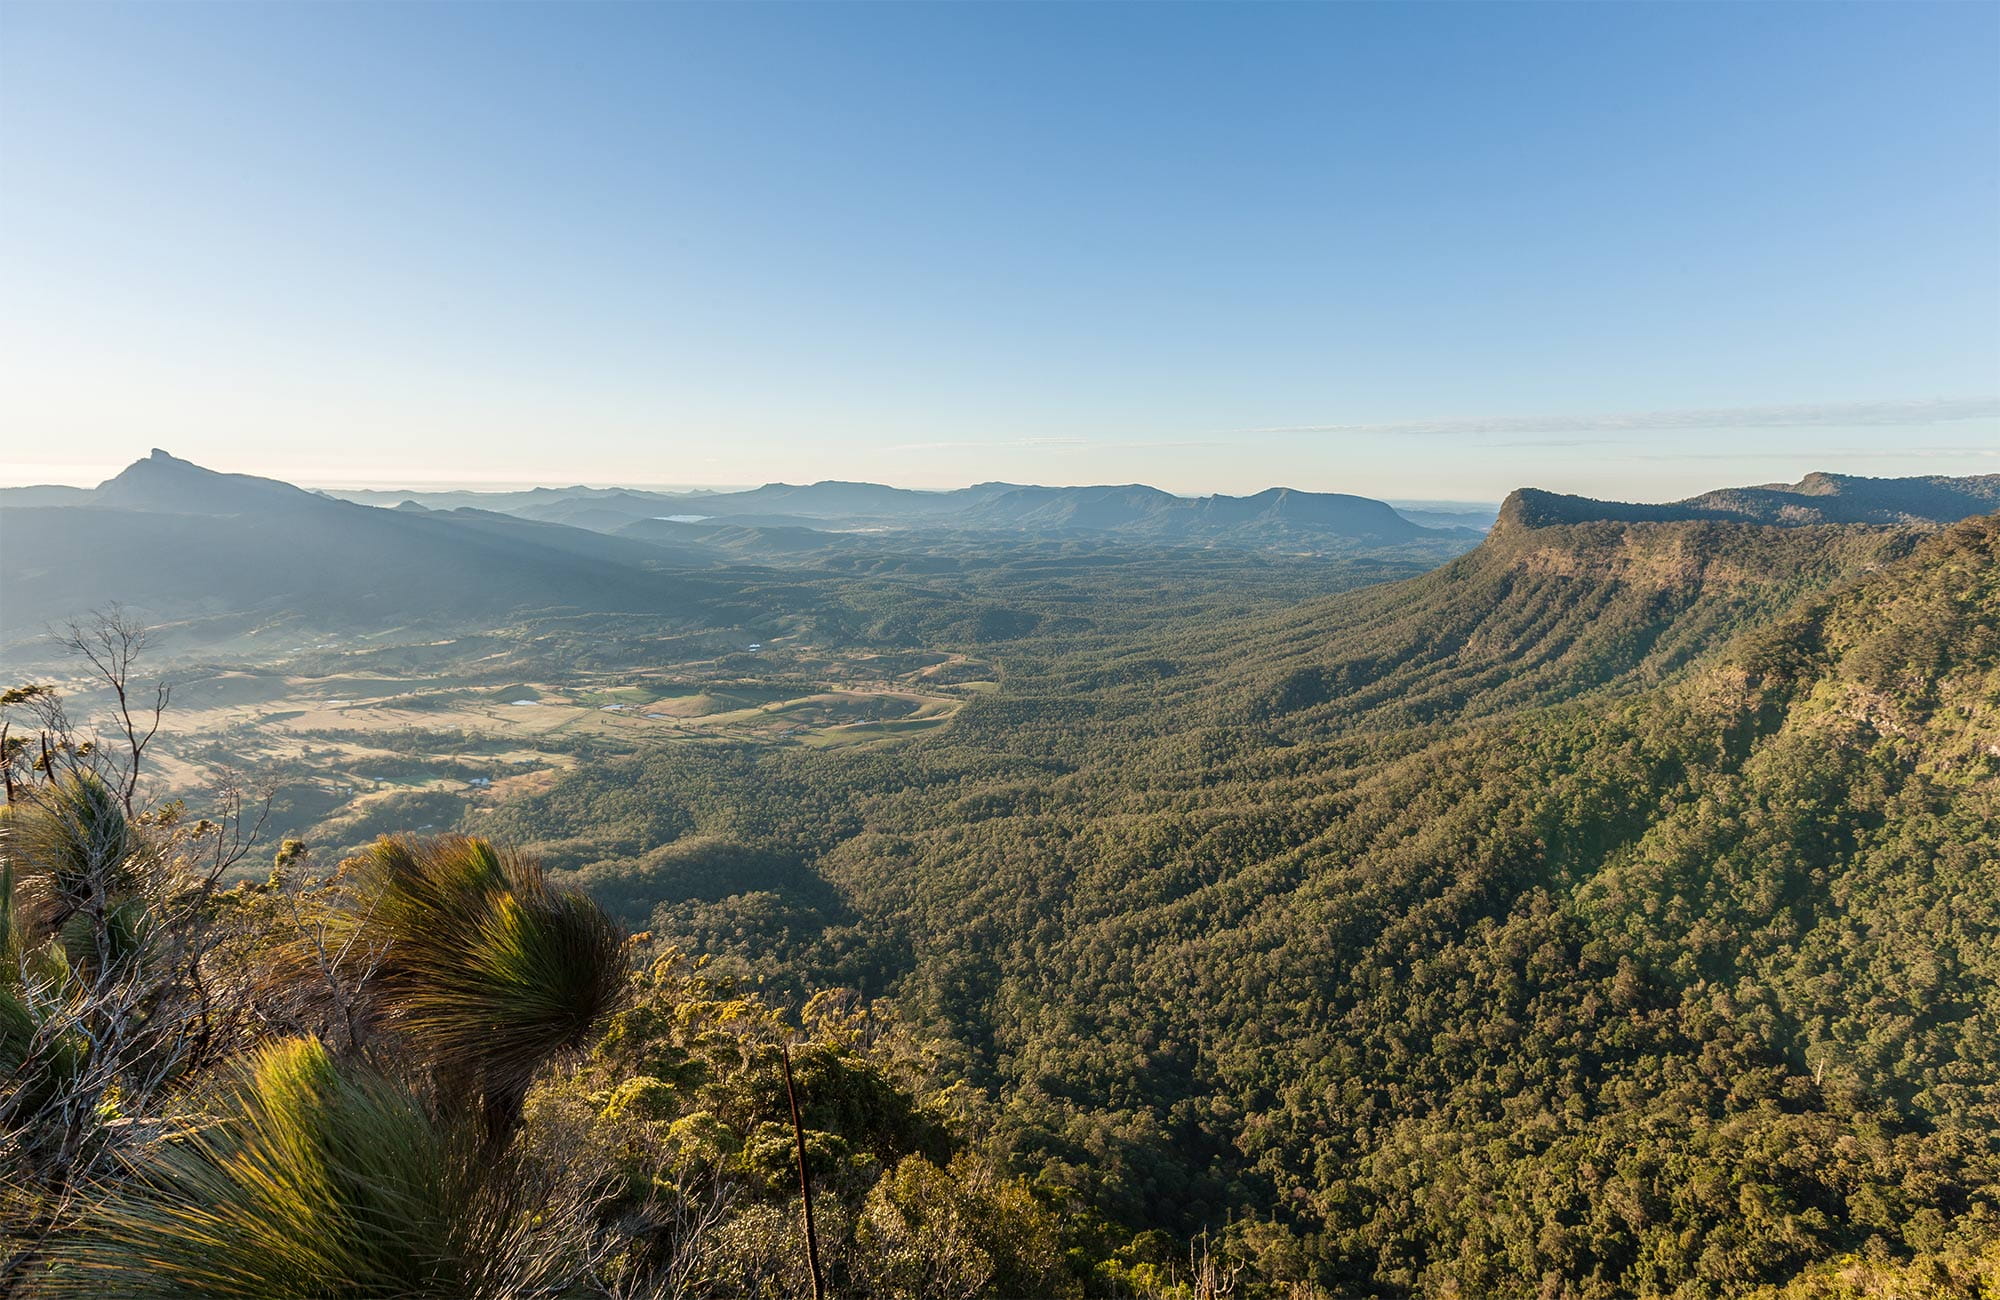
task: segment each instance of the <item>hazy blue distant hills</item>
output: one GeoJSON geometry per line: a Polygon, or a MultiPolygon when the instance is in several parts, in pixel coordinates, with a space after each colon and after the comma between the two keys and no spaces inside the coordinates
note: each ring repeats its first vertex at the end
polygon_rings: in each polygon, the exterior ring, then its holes
{"type": "Polygon", "coordinates": [[[579,554],[518,531],[496,532],[435,516],[348,506],[372,518],[325,511],[208,515],[85,507],[0,507],[0,530],[6,552],[4,618],[0,633],[6,640],[34,634],[42,623],[116,600],[130,605],[153,621],[168,622],[237,613],[299,613],[318,623],[361,623],[376,629],[449,618],[501,618],[522,607],[556,607],[673,613],[680,590],[667,574],[579,554]]]}
{"type": "Polygon", "coordinates": [[[993,483],[946,491],[907,489],[871,483],[828,480],[806,485],[775,483],[740,492],[672,494],[632,492],[594,495],[587,500],[588,510],[553,502],[538,502],[520,511],[560,522],[577,522],[623,511],[626,523],[643,518],[689,516],[775,526],[882,527],[927,526],[959,518],[991,498],[1016,489],[1014,485],[993,483]]]}
{"type": "Polygon", "coordinates": [[[1249,546],[1391,546],[1415,542],[1470,545],[1492,518],[1475,508],[1463,519],[1411,520],[1380,500],[1343,494],[1306,492],[1279,486],[1251,496],[1181,497],[1141,484],[1056,487],[990,482],[947,491],[914,490],[871,483],[829,480],[805,485],[775,483],[739,492],[663,493],[624,489],[553,489],[501,494],[406,494],[406,498],[434,508],[478,507],[578,527],[659,538],[661,529],[630,531],[630,525],[649,520],[841,531],[886,529],[1106,533],[1156,542],[1249,546]]]}
{"type": "Polygon", "coordinates": [[[499,512],[463,507],[450,511],[431,510],[410,501],[396,508],[399,513],[423,515],[437,521],[513,543],[540,547],[609,564],[640,568],[656,568],[669,564],[684,567],[707,567],[723,562],[727,557],[713,549],[681,539],[635,540],[600,531],[499,512]]]}
{"type": "MultiPolygon", "coordinates": [[[[1194,500],[1191,513],[1202,523],[1229,528],[1266,526],[1303,531],[1322,531],[1352,537],[1388,542],[1407,541],[1452,530],[1439,530],[1412,523],[1384,502],[1354,495],[1304,492],[1286,488],[1274,488],[1243,498],[1218,495],[1194,500]]],[[[1170,519],[1176,512],[1171,509],[1167,512],[1170,519]]]]}
{"type": "Polygon", "coordinates": [[[963,521],[971,526],[1040,529],[1079,528],[1098,530],[1126,527],[1142,519],[1159,517],[1181,499],[1142,484],[1114,486],[1062,487],[1019,487],[1006,491],[966,513],[963,521]]]}
{"type": "Polygon", "coordinates": [[[376,629],[446,619],[499,619],[522,608],[571,608],[676,614],[699,594],[687,579],[665,571],[678,559],[704,560],[687,547],[674,550],[490,512],[374,508],[323,497],[274,480],[213,472],[158,451],[71,505],[1,505],[0,640],[37,636],[43,623],[116,600],[127,603],[153,621],[174,622],[226,615],[296,613],[323,623],[360,623],[376,629]]]}
{"type": "Polygon", "coordinates": [[[1389,499],[1387,503],[1406,519],[1428,527],[1445,528],[1468,528],[1483,532],[1490,528],[1498,517],[1499,503],[1471,502],[1443,500],[1413,500],[1389,499]]]}
{"type": "Polygon", "coordinates": [[[958,489],[939,491],[896,488],[875,483],[827,480],[808,485],[769,484],[743,492],[680,498],[689,511],[719,516],[760,515],[786,515],[816,519],[892,521],[941,516],[963,512],[997,496],[1016,490],[1016,484],[989,483],[958,489]]]}
{"type": "Polygon", "coordinates": [[[871,483],[829,480],[805,485],[774,483],[747,490],[666,492],[627,488],[541,488],[520,492],[341,492],[334,495],[367,504],[392,505],[408,499],[433,508],[475,507],[608,531],[639,519],[684,515],[777,522],[801,521],[859,526],[898,525],[955,514],[1017,486],[998,482],[945,491],[906,489],[871,483]]]}
{"type": "Polygon", "coordinates": [[[90,500],[92,489],[63,485],[32,485],[18,487],[0,488],[0,505],[31,506],[49,506],[83,504],[90,500]]]}
{"type": "Polygon", "coordinates": [[[606,487],[575,485],[560,487],[543,486],[519,490],[480,490],[458,489],[432,491],[415,488],[381,489],[323,489],[320,494],[360,504],[392,507],[410,499],[430,508],[445,509],[468,507],[516,513],[559,500],[631,496],[677,501],[684,496],[707,496],[713,489],[606,487]]]}
{"type": "Polygon", "coordinates": [[[681,498],[634,490],[616,490],[575,495],[555,495],[537,498],[512,507],[496,505],[489,508],[532,520],[612,533],[636,519],[657,517],[667,513],[697,513],[683,505],[681,498]]]}
{"type": "Polygon", "coordinates": [[[1148,486],[1134,485],[1069,488],[1025,487],[1005,492],[963,514],[966,526],[1039,530],[1074,529],[1131,533],[1153,539],[1252,542],[1275,542],[1311,536],[1389,544],[1445,537],[1448,532],[1411,523],[1383,502],[1363,497],[1273,488],[1251,496],[1178,497],[1148,486]]]}
{"type": "MultiPolygon", "coordinates": [[[[621,489],[553,489],[501,494],[440,494],[378,509],[257,476],[219,473],[157,451],[93,490],[34,488],[0,492],[0,639],[33,635],[45,621],[120,599],[158,622],[286,612],[334,624],[384,627],[477,619],[495,624],[524,609],[564,609],[697,618],[710,606],[742,616],[745,591],[768,592],[774,569],[829,576],[862,572],[940,572],[1038,548],[1056,573],[1080,563],[1114,563],[1134,547],[1208,547],[1438,563],[1480,542],[1474,528],[1427,528],[1373,498],[1276,488],[1249,496],[1180,497],[1143,485],[1048,487],[987,483],[947,493],[862,483],[773,484],[743,492],[670,494],[621,489]],[[464,504],[467,497],[510,507],[486,510],[464,504]]],[[[1726,489],[1662,506],[1607,502],[1524,489],[1508,497],[1493,541],[1524,530],[1624,521],[1790,526],[1817,523],[1940,525],[2000,507],[2000,477],[1886,479],[1813,474],[1798,484],[1726,489]]],[[[1686,544],[1725,545],[1722,534],[1686,544]]]]}
{"type": "Polygon", "coordinates": [[[254,475],[220,473],[157,451],[96,488],[0,492],[0,537],[5,537],[0,642],[32,639],[46,622],[119,600],[152,622],[176,624],[203,637],[228,635],[273,617],[348,629],[503,623],[521,611],[575,610],[734,623],[765,608],[790,581],[772,569],[825,577],[866,573],[936,574],[1033,556],[1055,576],[1137,555],[1140,547],[1200,545],[1366,555],[1427,564],[1464,550],[1477,534],[1423,528],[1372,499],[1276,489],[1249,497],[1183,498],[1144,486],[1045,488],[991,482],[949,492],[925,492],[864,483],[773,484],[743,492],[668,494],[625,489],[550,489],[518,493],[420,494],[371,506],[254,475]]]}
{"type": "MultiPolygon", "coordinates": [[[[1464,502],[1424,501],[1382,502],[1363,497],[1275,488],[1247,497],[1182,498],[1141,484],[1058,487],[987,483],[950,491],[926,491],[841,481],[796,485],[778,483],[738,492],[665,493],[613,488],[563,488],[514,493],[349,493],[344,496],[389,505],[408,498],[439,509],[469,506],[613,533],[640,519],[686,516],[764,526],[847,528],[940,528],[1098,531],[1195,542],[1281,544],[1315,536],[1393,542],[1483,532],[1501,516],[1514,523],[1555,523],[1594,520],[1665,521],[1702,519],[1788,525],[1810,523],[1943,523],[2000,508],[2000,475],[1888,479],[1814,472],[1798,483],[1720,489],[1673,503],[1636,505],[1523,488],[1500,507],[1464,502]]],[[[78,491],[37,488],[0,491],[0,501],[28,505],[8,493],[78,491]]]]}
{"type": "Polygon", "coordinates": [[[2000,509],[2000,476],[1876,478],[1813,472],[1798,483],[1719,489],[1673,503],[1639,504],[1599,500],[1532,489],[1519,489],[1502,505],[1500,523],[1533,527],[1594,521],[1661,522],[1700,520],[1792,526],[1829,523],[1942,524],[2000,509]]]}

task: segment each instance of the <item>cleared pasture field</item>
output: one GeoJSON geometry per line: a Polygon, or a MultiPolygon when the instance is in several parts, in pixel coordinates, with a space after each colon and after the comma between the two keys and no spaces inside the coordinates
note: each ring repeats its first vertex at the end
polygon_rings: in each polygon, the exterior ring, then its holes
{"type": "MultiPolygon", "coordinates": [[[[930,653],[822,655],[794,646],[783,656],[770,658],[770,677],[745,677],[733,661],[727,673],[708,665],[577,674],[558,680],[472,678],[447,674],[394,676],[378,673],[295,675],[253,668],[227,669],[179,684],[161,731],[158,774],[175,787],[192,788],[200,771],[186,755],[199,742],[226,738],[245,764],[307,764],[339,781],[341,770],[412,759],[412,735],[436,734],[437,748],[424,748],[420,757],[493,768],[494,789],[509,789],[510,768],[524,761],[543,766],[568,766],[578,745],[624,753],[650,744],[709,739],[827,747],[912,736],[948,721],[968,699],[998,688],[995,682],[971,675],[986,666],[961,656],[930,653]],[[509,742],[514,753],[503,760],[491,742],[509,742]],[[939,683],[940,672],[972,679],[939,683]]],[[[367,788],[423,788],[431,783],[377,778],[367,788]]]]}
{"type": "MultiPolygon", "coordinates": [[[[266,836],[299,836],[332,852],[351,850],[385,829],[452,824],[465,812],[494,807],[548,786],[567,768],[660,745],[751,744],[832,750],[897,744],[946,726],[967,702],[999,688],[992,665],[964,655],[928,652],[850,653],[768,642],[764,653],[685,663],[546,673],[476,659],[425,670],[384,670],[378,656],[352,673],[329,672],[325,656],[304,672],[273,666],[212,666],[178,682],[148,762],[150,790],[159,797],[200,799],[224,763],[252,788],[273,792],[273,816],[266,836]]],[[[108,725],[108,700],[76,693],[77,716],[108,725]]]]}

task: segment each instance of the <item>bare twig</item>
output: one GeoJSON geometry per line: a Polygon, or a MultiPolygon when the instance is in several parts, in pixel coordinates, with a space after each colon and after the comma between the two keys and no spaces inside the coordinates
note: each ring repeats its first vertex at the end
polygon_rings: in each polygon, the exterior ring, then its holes
{"type": "Polygon", "coordinates": [[[81,618],[69,620],[56,634],[58,645],[87,661],[98,680],[113,694],[124,753],[118,763],[115,783],[128,813],[133,809],[146,749],[157,734],[171,695],[171,687],[164,679],[153,684],[150,705],[135,704],[136,686],[132,678],[133,664],[149,644],[148,629],[128,615],[121,605],[113,604],[81,618]]]}

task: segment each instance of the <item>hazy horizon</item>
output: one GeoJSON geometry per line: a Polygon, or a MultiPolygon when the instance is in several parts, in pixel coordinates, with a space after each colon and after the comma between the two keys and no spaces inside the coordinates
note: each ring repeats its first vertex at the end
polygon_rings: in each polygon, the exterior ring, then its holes
{"type": "MultiPolygon", "coordinates": [[[[217,472],[259,475],[322,491],[445,493],[450,492],[508,493],[543,488],[616,488],[667,493],[744,491],[769,484],[806,484],[823,481],[872,482],[916,490],[947,491],[1000,480],[1025,486],[1076,487],[1142,484],[1180,496],[1247,495],[1273,488],[1367,496],[1404,508],[1494,507],[1516,488],[1534,487],[1600,498],[1664,503],[1716,488],[1797,482],[1809,473],[1826,472],[1871,477],[2000,473],[2000,450],[1975,453],[1987,463],[1984,468],[1953,470],[1930,467],[1889,472],[1874,466],[1851,467],[1817,462],[1772,478],[1702,482],[1685,490],[1617,495],[1582,487],[1556,487],[1546,483],[1521,482],[1484,496],[1451,496],[1404,490],[1362,491],[1351,486],[1278,481],[1238,490],[1179,486],[1138,477],[1081,481],[981,478],[961,482],[915,483],[838,473],[806,477],[779,474],[753,481],[699,483],[662,480],[595,480],[554,477],[538,479],[309,477],[235,465],[205,463],[170,448],[159,449],[217,472]]],[[[35,486],[95,487],[155,450],[149,448],[118,464],[55,466],[62,475],[39,478],[24,476],[23,467],[0,461],[0,488],[35,486]]]]}

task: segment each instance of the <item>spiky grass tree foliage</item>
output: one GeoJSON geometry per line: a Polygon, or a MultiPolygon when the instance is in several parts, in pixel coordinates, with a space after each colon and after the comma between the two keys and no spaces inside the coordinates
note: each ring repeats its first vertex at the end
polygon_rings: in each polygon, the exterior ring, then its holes
{"type": "Polygon", "coordinates": [[[138,1154],[66,1242],[43,1284],[50,1295],[205,1300],[270,1300],[277,1297],[500,1297],[564,1295],[587,1270],[592,1236],[589,1200],[533,1184],[513,1163],[495,1159],[464,1126],[438,1122],[416,1095],[383,1077],[340,1067],[316,1039],[271,1044],[249,1059],[226,1097],[222,1120],[158,1142],[138,1154]]]}
{"type": "Polygon", "coordinates": [[[71,1091],[87,1063],[88,1040],[64,1019],[71,997],[72,974],[66,952],[53,944],[32,945],[17,922],[13,901],[13,876],[10,867],[0,863],[0,1139],[32,1138],[48,1108],[71,1091]]]}
{"type": "Polygon", "coordinates": [[[0,809],[0,1137],[8,1150],[35,1151],[89,1117],[73,1113],[67,1126],[54,1123],[50,1112],[64,1102],[89,1101],[74,1097],[91,1055],[90,995],[116,979],[141,949],[146,928],[144,901],[132,896],[142,869],[145,846],[116,793],[94,773],[82,771],[57,775],[0,809]]]}
{"type": "Polygon", "coordinates": [[[79,913],[106,908],[136,887],[143,845],[117,793],[95,773],[80,771],[61,775],[34,787],[32,793],[7,806],[0,824],[0,861],[12,869],[24,901],[51,927],[61,927],[79,913]]]}
{"type": "Polygon", "coordinates": [[[466,1090],[479,1097],[491,1140],[501,1142],[514,1130],[532,1077],[552,1056],[584,1044],[591,1026],[623,990],[628,971],[621,936],[597,905],[579,892],[550,886],[536,863],[474,837],[444,837],[430,840],[384,839],[366,856],[357,880],[365,901],[363,920],[387,945],[369,993],[375,1016],[395,1027],[432,1067],[445,1094],[466,1090]]]}
{"type": "Polygon", "coordinates": [[[89,1040],[67,1015],[72,999],[70,970],[61,950],[46,948],[24,953],[9,952],[0,975],[0,1140],[32,1147],[50,1107],[71,1093],[88,1064],[89,1040]]]}

